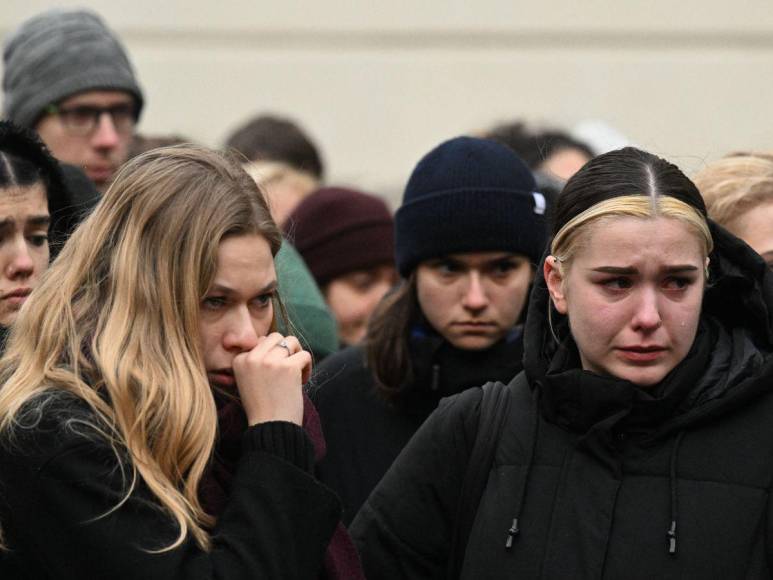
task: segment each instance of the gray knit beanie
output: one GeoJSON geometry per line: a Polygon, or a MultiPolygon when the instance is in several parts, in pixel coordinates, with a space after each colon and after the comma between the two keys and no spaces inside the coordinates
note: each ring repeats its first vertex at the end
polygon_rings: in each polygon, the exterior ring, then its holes
{"type": "Polygon", "coordinates": [[[93,90],[121,90],[132,94],[136,101],[138,118],[143,104],[143,96],[124,48],[118,39],[97,15],[90,11],[53,9],[27,20],[11,35],[4,48],[3,103],[3,116],[22,126],[33,127],[47,106],[81,92],[93,90]]]}

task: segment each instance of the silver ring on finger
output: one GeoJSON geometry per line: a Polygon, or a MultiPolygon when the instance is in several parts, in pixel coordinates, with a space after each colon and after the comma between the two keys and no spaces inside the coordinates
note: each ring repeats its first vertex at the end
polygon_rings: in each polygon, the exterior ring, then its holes
{"type": "Polygon", "coordinates": [[[287,350],[288,354],[290,354],[290,348],[286,340],[284,339],[283,339],[276,345],[279,347],[283,348],[287,350]]]}

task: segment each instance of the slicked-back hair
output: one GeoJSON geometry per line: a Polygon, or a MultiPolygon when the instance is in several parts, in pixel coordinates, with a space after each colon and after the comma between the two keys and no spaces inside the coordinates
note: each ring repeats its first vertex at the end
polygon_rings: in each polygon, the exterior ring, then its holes
{"type": "Polygon", "coordinates": [[[616,197],[632,195],[647,196],[653,199],[665,195],[676,198],[693,207],[705,218],[707,214],[705,203],[696,186],[677,166],[657,156],[633,147],[627,147],[595,157],[570,178],[556,201],[551,228],[552,237],[570,220],[598,203],[616,197]]]}

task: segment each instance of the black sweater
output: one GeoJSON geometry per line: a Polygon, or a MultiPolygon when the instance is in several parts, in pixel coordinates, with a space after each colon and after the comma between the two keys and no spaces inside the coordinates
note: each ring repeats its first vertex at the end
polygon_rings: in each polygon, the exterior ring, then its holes
{"type": "MultiPolygon", "coordinates": [[[[689,355],[656,387],[645,391],[628,382],[583,371],[570,336],[558,347],[546,322],[547,294],[543,280],[538,280],[531,299],[525,338],[524,372],[510,384],[510,407],[463,558],[462,578],[744,579],[773,578],[773,389],[773,278],[762,260],[738,240],[715,228],[713,233],[717,250],[712,256],[712,285],[707,291],[699,333],[689,355]]],[[[369,579],[444,578],[451,555],[449,549],[463,481],[477,429],[482,390],[471,389],[447,400],[425,423],[366,502],[351,527],[369,579]]],[[[566,337],[566,327],[559,321],[552,329],[566,337]]]]}
{"type": "Polygon", "coordinates": [[[315,480],[310,473],[313,447],[303,429],[290,423],[276,422],[250,427],[244,436],[243,451],[232,485],[230,497],[213,531],[211,552],[201,551],[189,537],[179,548],[159,553],[151,553],[170,544],[177,534],[170,518],[163,513],[141,481],[122,504],[127,486],[127,462],[118,460],[112,448],[79,419],[94,420],[83,404],[68,397],[66,402],[59,400],[45,406],[41,421],[33,428],[17,428],[14,444],[0,446],[0,518],[4,539],[10,551],[0,555],[0,579],[161,580],[288,578],[308,580],[316,578],[321,570],[325,552],[341,512],[334,494],[315,480]]]}
{"type": "Polygon", "coordinates": [[[522,367],[522,342],[519,331],[514,331],[509,338],[484,351],[464,351],[456,349],[435,335],[412,337],[411,354],[415,379],[404,387],[399,397],[389,403],[377,390],[372,373],[365,365],[365,355],[362,347],[351,347],[326,359],[315,374],[319,386],[313,397],[320,416],[327,447],[327,456],[317,466],[319,478],[340,495],[344,508],[343,522],[348,524],[372,490],[416,431],[443,398],[490,381],[509,381],[522,367]]]}

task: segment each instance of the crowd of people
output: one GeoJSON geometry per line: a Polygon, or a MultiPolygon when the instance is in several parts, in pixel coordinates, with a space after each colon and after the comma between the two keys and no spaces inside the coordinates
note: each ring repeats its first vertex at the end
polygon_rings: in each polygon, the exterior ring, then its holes
{"type": "Polygon", "coordinates": [[[328,181],[319,147],[292,119],[269,113],[250,119],[214,151],[178,136],[156,137],[136,134],[145,98],[131,59],[117,35],[92,11],[56,8],[22,22],[4,43],[0,156],[0,579],[301,578],[773,578],[773,170],[772,152],[731,152],[690,178],[671,162],[634,147],[601,152],[560,130],[530,128],[518,121],[443,140],[416,162],[394,215],[378,193],[328,181]]]}

